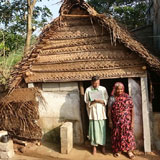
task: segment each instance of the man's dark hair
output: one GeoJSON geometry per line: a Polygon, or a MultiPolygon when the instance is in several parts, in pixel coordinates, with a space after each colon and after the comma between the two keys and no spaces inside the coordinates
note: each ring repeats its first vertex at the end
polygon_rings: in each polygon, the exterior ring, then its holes
{"type": "Polygon", "coordinates": [[[93,76],[91,81],[94,82],[98,80],[100,80],[99,76],[93,76]]]}

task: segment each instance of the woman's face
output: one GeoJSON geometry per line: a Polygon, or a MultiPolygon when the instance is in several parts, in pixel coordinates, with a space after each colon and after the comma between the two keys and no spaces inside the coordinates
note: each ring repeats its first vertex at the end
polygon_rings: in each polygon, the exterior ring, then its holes
{"type": "Polygon", "coordinates": [[[122,94],[124,91],[124,90],[123,86],[119,85],[116,90],[116,95],[118,95],[118,96],[122,94]]]}

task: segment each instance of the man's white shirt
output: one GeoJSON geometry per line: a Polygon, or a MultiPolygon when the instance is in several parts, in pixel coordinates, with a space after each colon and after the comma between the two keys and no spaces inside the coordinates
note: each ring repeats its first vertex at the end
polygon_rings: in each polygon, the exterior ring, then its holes
{"type": "Polygon", "coordinates": [[[108,94],[106,88],[102,86],[100,86],[97,88],[96,89],[96,90],[101,91],[102,91],[102,92],[104,99],[103,99],[105,104],[106,105],[104,105],[100,103],[95,103],[91,105],[90,96],[89,98],[89,93],[95,90],[92,86],[91,86],[87,88],[85,92],[84,99],[85,102],[87,106],[87,110],[88,114],[90,120],[102,120],[107,119],[106,112],[106,107],[108,100],[108,94]]]}

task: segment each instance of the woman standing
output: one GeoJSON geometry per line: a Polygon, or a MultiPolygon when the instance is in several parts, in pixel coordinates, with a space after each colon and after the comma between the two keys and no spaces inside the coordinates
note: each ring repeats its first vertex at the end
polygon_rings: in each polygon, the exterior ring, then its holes
{"type": "Polygon", "coordinates": [[[128,94],[124,92],[124,86],[121,82],[117,82],[114,86],[112,91],[111,96],[108,103],[108,109],[109,125],[112,130],[112,134],[111,138],[112,146],[113,153],[115,157],[118,157],[120,152],[127,152],[130,159],[134,159],[134,155],[132,151],[134,150],[136,145],[135,142],[133,131],[134,123],[134,114],[133,103],[132,99],[128,94]]]}

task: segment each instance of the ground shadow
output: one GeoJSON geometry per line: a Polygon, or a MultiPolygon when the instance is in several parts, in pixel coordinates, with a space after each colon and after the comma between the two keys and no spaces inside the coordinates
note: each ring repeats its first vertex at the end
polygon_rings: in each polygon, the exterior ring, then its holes
{"type": "Polygon", "coordinates": [[[43,135],[42,142],[41,140],[42,145],[46,146],[46,147],[51,149],[57,152],[60,152],[60,127],[61,126],[57,127],[48,132],[43,135]]]}

